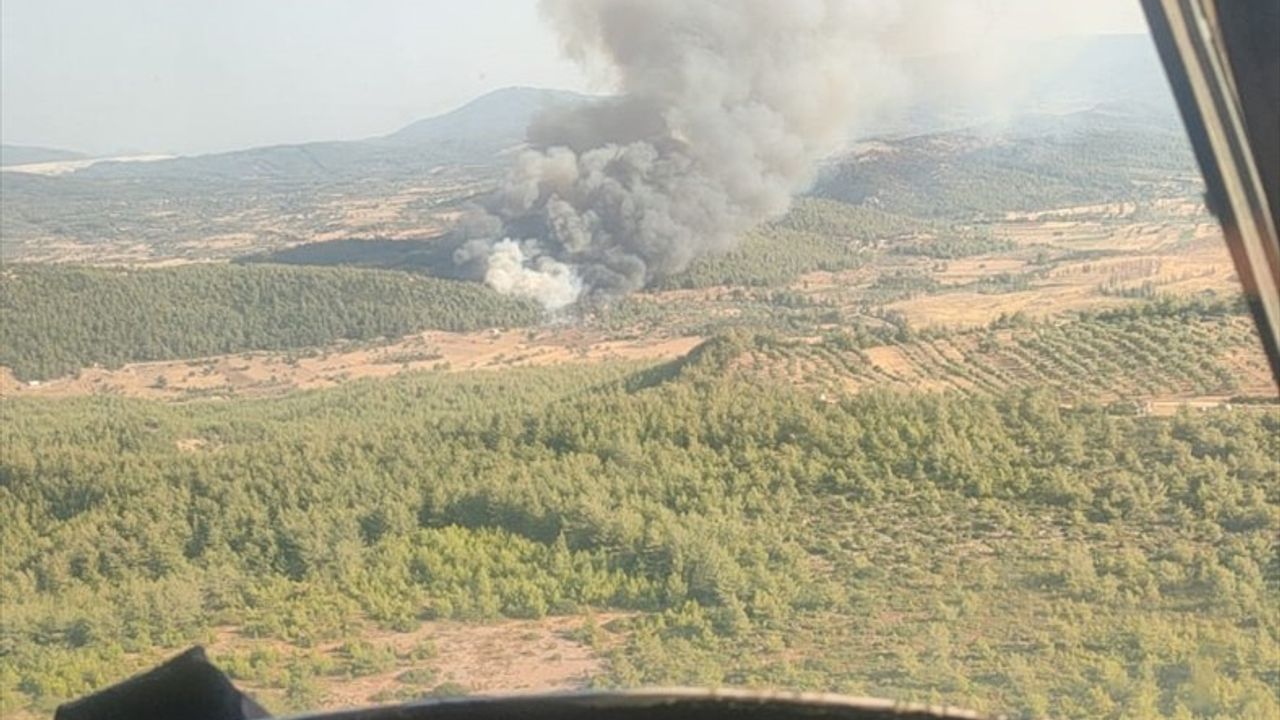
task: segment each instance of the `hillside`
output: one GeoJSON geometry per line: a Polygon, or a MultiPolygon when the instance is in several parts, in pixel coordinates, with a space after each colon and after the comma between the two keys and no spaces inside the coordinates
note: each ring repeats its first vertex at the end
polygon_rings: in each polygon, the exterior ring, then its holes
{"type": "Polygon", "coordinates": [[[918,388],[993,393],[1018,387],[1054,389],[1065,400],[1095,402],[1200,397],[1228,398],[1235,395],[1273,394],[1265,359],[1257,350],[1259,340],[1251,320],[1238,306],[1172,302],[1097,313],[1051,322],[1012,322],[961,332],[935,332],[892,337],[858,328],[853,331],[834,330],[817,341],[763,336],[756,345],[733,359],[732,367],[779,382],[807,387],[833,398],[872,388],[918,388]]]}
{"type": "Polygon", "coordinates": [[[587,657],[593,686],[745,684],[887,696],[1020,714],[1081,717],[1274,716],[1277,637],[1273,548],[1279,416],[1274,409],[1218,409],[1161,419],[1087,405],[1070,408],[1046,390],[975,395],[869,392],[833,404],[795,387],[719,372],[735,340],[697,352],[673,374],[638,382],[635,364],[459,374],[431,372],[265,401],[161,403],[106,397],[48,401],[6,400],[6,451],[0,458],[0,526],[5,542],[0,577],[12,663],[0,675],[0,692],[38,710],[127,674],[190,642],[210,642],[233,677],[277,710],[499,688],[453,656],[457,629],[508,619],[496,648],[524,648],[556,626],[568,634],[564,651],[587,657]]]}
{"type": "Polygon", "coordinates": [[[146,164],[102,163],[81,172],[84,178],[103,181],[129,179],[136,181],[233,182],[278,183],[288,185],[358,181],[369,176],[384,180],[419,177],[433,168],[447,164],[490,166],[503,162],[498,155],[524,142],[526,128],[538,113],[555,106],[589,101],[587,97],[563,91],[526,88],[505,88],[480,97],[455,110],[440,116],[421,120],[388,135],[363,140],[320,142],[255,148],[232,152],[179,158],[146,164]]]}
{"type": "Polygon", "coordinates": [[[578,105],[592,101],[590,97],[566,91],[521,87],[514,87],[488,93],[449,113],[415,122],[375,141],[400,147],[413,146],[431,146],[456,153],[460,157],[484,158],[511,148],[525,140],[526,130],[537,115],[548,110],[578,105]]]}
{"type": "Polygon", "coordinates": [[[65,259],[68,255],[91,262],[135,262],[176,257],[194,259],[221,258],[328,237],[382,235],[413,236],[442,233],[457,205],[490,187],[507,161],[505,153],[524,142],[524,128],[541,109],[565,102],[585,102],[589,98],[559,91],[513,88],[496,91],[441,117],[423,120],[388,136],[363,140],[284,145],[208,155],[157,160],[147,163],[102,161],[79,171],[54,177],[15,173],[0,174],[6,208],[0,220],[0,258],[30,260],[65,259]]]}
{"type": "Polygon", "coordinates": [[[481,285],[367,270],[271,267],[193,266],[143,271],[15,264],[4,271],[5,292],[0,304],[0,364],[9,367],[19,379],[44,379],[74,372],[91,365],[118,366],[127,362],[187,358],[256,350],[288,350],[327,345],[342,340],[368,340],[399,336],[427,329],[460,331],[535,323],[541,313],[531,305],[497,295],[481,285]]]}
{"type": "Polygon", "coordinates": [[[998,217],[1007,212],[1146,199],[1163,195],[1193,193],[1200,184],[1189,144],[1179,128],[1150,124],[1126,111],[1095,109],[1066,115],[1025,117],[1021,130],[992,133],[980,128],[917,136],[865,145],[849,154],[826,163],[810,194],[855,204],[866,204],[888,212],[924,217],[972,219],[998,217]]]}

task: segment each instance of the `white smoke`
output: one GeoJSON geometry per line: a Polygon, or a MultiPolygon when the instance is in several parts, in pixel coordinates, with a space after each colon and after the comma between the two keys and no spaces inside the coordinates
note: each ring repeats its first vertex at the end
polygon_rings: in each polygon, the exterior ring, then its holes
{"type": "Polygon", "coordinates": [[[504,239],[491,247],[484,281],[500,293],[534,299],[540,302],[549,310],[560,310],[574,303],[582,293],[582,283],[572,268],[545,255],[540,255],[535,241],[528,241],[523,245],[511,239],[504,239]]]}
{"type": "Polygon", "coordinates": [[[810,183],[814,162],[838,149],[850,134],[861,108],[876,108],[900,89],[900,76],[876,41],[900,15],[897,4],[878,0],[543,0],[543,11],[558,32],[569,56],[589,66],[613,72],[620,94],[616,100],[546,115],[529,130],[531,149],[522,154],[485,210],[490,217],[470,220],[470,241],[458,254],[459,263],[488,255],[484,278],[499,291],[536,298],[549,308],[565,307],[584,293],[609,298],[639,289],[655,279],[682,270],[700,256],[729,249],[744,230],[787,211],[792,195],[810,183]]]}

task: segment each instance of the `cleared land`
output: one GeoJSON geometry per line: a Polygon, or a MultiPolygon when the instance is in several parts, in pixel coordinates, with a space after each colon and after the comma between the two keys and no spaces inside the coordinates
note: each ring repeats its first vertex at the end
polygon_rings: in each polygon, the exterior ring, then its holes
{"type": "Polygon", "coordinates": [[[62,397],[99,394],[166,399],[253,397],[280,395],[291,391],[323,388],[358,379],[390,377],[405,372],[428,370],[440,371],[495,370],[514,367],[628,361],[656,361],[672,359],[688,352],[702,339],[694,337],[615,339],[569,327],[543,329],[494,331],[465,333],[425,332],[392,343],[320,348],[287,354],[273,353],[240,354],[187,360],[127,364],[120,369],[88,368],[77,374],[46,381],[19,382],[7,369],[0,368],[0,393],[12,397],[62,397]]]}
{"type": "Polygon", "coordinates": [[[260,656],[266,646],[277,667],[299,662],[329,663],[337,670],[314,688],[314,705],[332,708],[357,707],[437,693],[509,693],[583,689],[606,668],[603,654],[625,638],[608,630],[613,621],[631,614],[603,612],[586,621],[580,616],[560,616],[534,620],[503,620],[482,624],[451,621],[427,621],[408,633],[369,627],[359,634],[363,643],[357,648],[343,642],[328,642],[303,650],[284,642],[264,644],[259,638],[246,637],[239,628],[219,628],[207,650],[230,668],[241,686],[267,703],[281,700],[278,680],[264,675],[260,656]],[[359,658],[353,663],[353,649],[356,655],[367,651],[369,659],[359,658]]]}
{"type": "MultiPolygon", "coordinates": [[[[921,326],[984,326],[1002,314],[1023,313],[1038,319],[1068,312],[1121,306],[1133,298],[1163,295],[1190,295],[1207,291],[1228,294],[1239,293],[1238,280],[1217,225],[1202,221],[1125,221],[1123,217],[1107,221],[1034,219],[998,224],[991,229],[994,236],[1012,241],[1018,250],[1000,255],[985,255],[947,262],[932,274],[945,286],[980,285],[983,278],[1024,278],[1026,288],[1002,293],[963,290],[908,299],[888,305],[921,326]]],[[[1079,219],[1097,208],[1068,208],[1058,213],[1079,219]]],[[[1195,205],[1176,206],[1192,214],[1195,205]]]]}

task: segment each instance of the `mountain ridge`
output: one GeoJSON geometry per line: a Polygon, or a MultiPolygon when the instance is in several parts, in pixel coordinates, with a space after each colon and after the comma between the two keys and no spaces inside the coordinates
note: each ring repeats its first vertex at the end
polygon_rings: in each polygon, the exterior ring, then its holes
{"type": "MultiPolygon", "coordinates": [[[[414,122],[384,135],[358,139],[272,145],[205,155],[185,156],[143,164],[102,161],[73,174],[87,180],[242,183],[251,181],[286,186],[415,179],[441,166],[460,165],[495,173],[506,164],[506,154],[526,141],[526,130],[537,115],[548,108],[591,102],[599,98],[563,90],[510,86],[487,93],[451,111],[414,122]]],[[[1009,56],[1034,58],[1035,78],[1015,85],[996,82],[980,87],[960,82],[963,72],[954,69],[954,56],[926,56],[907,62],[914,101],[851,134],[851,139],[906,136],[984,126],[997,130],[1040,132],[1090,108],[1121,109],[1138,121],[1176,126],[1177,117],[1150,40],[1141,34],[1063,39],[1009,50],[1009,56]]]]}
{"type": "Polygon", "coordinates": [[[496,164],[503,151],[523,143],[525,129],[539,111],[562,103],[589,102],[591,97],[567,91],[524,87],[511,87],[492,91],[444,114],[417,121],[389,134],[356,140],[340,140],[272,145],[212,154],[179,157],[142,166],[105,162],[81,172],[82,176],[108,179],[124,177],[137,179],[189,177],[236,180],[284,180],[317,182],[395,176],[449,164],[484,165],[496,164]]]}

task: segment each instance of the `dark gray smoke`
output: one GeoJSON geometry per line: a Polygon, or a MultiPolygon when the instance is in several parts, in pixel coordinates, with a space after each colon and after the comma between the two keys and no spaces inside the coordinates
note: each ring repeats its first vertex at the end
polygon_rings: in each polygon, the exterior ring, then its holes
{"type": "Polygon", "coordinates": [[[740,233],[788,209],[792,195],[810,182],[813,162],[837,150],[853,128],[860,107],[877,105],[898,81],[875,41],[896,17],[895,5],[883,0],[543,0],[542,7],[571,57],[589,67],[611,71],[621,93],[615,101],[544,115],[529,130],[530,149],[520,156],[481,217],[471,217],[460,231],[469,241],[454,254],[456,263],[480,265],[486,282],[501,292],[535,298],[551,309],[563,308],[586,295],[611,297],[637,290],[655,279],[683,270],[695,258],[731,248],[740,233]]]}

